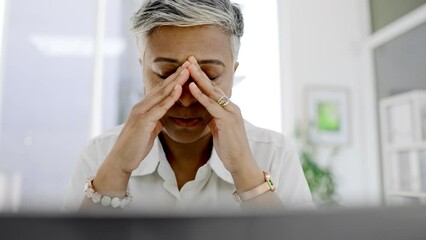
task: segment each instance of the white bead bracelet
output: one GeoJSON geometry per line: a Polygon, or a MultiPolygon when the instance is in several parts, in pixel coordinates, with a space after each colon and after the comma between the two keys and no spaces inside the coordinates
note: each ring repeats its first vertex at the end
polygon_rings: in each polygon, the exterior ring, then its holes
{"type": "Polygon", "coordinates": [[[132,197],[129,192],[126,192],[126,194],[124,198],[112,197],[107,196],[103,196],[97,192],[96,191],[93,186],[93,183],[94,177],[91,177],[87,179],[87,180],[84,187],[84,191],[87,198],[91,199],[93,203],[101,203],[101,205],[106,206],[111,206],[114,208],[119,208],[117,207],[123,208],[129,205],[132,201],[132,197]]]}

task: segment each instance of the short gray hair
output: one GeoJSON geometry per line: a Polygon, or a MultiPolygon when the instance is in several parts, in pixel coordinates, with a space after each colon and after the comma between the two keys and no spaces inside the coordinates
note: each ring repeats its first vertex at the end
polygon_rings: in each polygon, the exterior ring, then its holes
{"type": "Polygon", "coordinates": [[[145,2],[132,18],[132,32],[136,35],[139,48],[144,52],[145,45],[147,40],[157,27],[164,26],[170,26],[187,27],[205,25],[214,25],[225,31],[229,37],[231,45],[232,56],[234,61],[237,59],[240,46],[240,40],[244,31],[244,26],[242,13],[238,5],[232,3],[228,0],[146,0],[145,2]]]}

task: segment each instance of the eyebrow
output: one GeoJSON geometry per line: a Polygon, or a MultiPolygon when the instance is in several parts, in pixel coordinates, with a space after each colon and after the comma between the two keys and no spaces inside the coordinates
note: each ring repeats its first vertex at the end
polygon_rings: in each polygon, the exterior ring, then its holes
{"type": "Polygon", "coordinates": [[[165,62],[174,63],[178,64],[178,61],[175,59],[160,57],[158,57],[154,59],[154,63],[159,62],[165,62]]]}
{"type": "Polygon", "coordinates": [[[201,65],[204,64],[214,64],[219,65],[223,67],[225,67],[225,65],[222,61],[218,60],[211,59],[207,60],[201,60],[197,62],[201,65]]]}
{"type": "MultiPolygon", "coordinates": [[[[212,64],[219,65],[223,67],[225,67],[225,65],[222,61],[213,59],[208,59],[206,60],[200,60],[199,59],[198,64],[202,65],[205,64],[212,64]]],[[[154,63],[159,62],[166,62],[170,63],[179,64],[178,60],[174,59],[161,57],[158,57],[154,59],[154,63]]]]}

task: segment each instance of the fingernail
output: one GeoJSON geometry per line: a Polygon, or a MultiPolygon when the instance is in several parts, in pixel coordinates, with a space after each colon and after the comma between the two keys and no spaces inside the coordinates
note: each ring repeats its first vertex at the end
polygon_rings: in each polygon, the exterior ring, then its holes
{"type": "Polygon", "coordinates": [[[193,82],[192,82],[188,85],[194,85],[194,87],[198,88],[196,84],[193,82]]]}
{"type": "Polygon", "coordinates": [[[180,74],[181,75],[183,75],[186,69],[183,69],[180,74]]]}

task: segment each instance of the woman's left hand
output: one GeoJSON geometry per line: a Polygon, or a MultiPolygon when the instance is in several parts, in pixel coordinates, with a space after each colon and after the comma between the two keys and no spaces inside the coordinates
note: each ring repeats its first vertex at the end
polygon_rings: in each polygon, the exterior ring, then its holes
{"type": "Polygon", "coordinates": [[[252,155],[248,141],[241,112],[238,106],[231,101],[225,106],[221,106],[217,101],[226,94],[217,86],[213,86],[212,82],[202,70],[193,56],[188,59],[191,64],[188,68],[194,82],[190,83],[189,88],[191,93],[207,110],[213,117],[208,125],[211,131],[213,138],[214,146],[218,155],[225,167],[233,176],[243,174],[252,173],[256,175],[256,178],[262,178],[262,172],[257,165],[252,155]]]}

